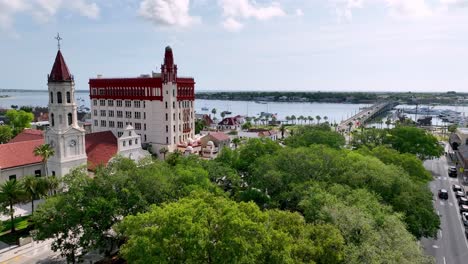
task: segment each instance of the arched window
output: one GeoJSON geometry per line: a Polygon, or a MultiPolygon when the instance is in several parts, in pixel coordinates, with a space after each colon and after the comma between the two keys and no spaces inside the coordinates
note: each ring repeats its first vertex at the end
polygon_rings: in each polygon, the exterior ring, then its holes
{"type": "Polygon", "coordinates": [[[68,124],[69,125],[73,124],[72,123],[72,114],[70,113],[69,112],[67,116],[68,124]]]}
{"type": "Polygon", "coordinates": [[[67,103],[71,103],[71,96],[69,91],[68,93],[67,91],[66,96],[67,103]]]}
{"type": "Polygon", "coordinates": [[[57,92],[57,102],[58,104],[62,104],[62,93],[61,92],[57,92]]]}
{"type": "Polygon", "coordinates": [[[53,103],[53,92],[50,92],[50,103],[53,103]]]}
{"type": "Polygon", "coordinates": [[[51,117],[51,126],[53,127],[55,124],[54,119],[54,115],[52,112],[51,117]]]}

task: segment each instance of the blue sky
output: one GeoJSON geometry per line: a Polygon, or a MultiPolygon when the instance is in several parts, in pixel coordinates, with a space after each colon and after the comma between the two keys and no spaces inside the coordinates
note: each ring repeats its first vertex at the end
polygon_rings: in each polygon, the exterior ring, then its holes
{"type": "Polygon", "coordinates": [[[50,70],[58,47],[54,37],[59,31],[63,38],[62,51],[79,89],[88,89],[88,79],[99,74],[109,77],[124,77],[159,71],[166,45],[172,45],[180,74],[195,77],[197,90],[374,91],[468,91],[468,0],[205,0],[0,0],[0,88],[35,89],[46,89],[46,77],[50,70]]]}

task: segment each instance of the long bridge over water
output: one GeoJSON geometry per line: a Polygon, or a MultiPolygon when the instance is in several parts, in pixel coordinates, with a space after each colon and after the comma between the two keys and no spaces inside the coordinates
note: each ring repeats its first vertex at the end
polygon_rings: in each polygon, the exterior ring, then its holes
{"type": "Polygon", "coordinates": [[[398,104],[397,102],[393,101],[387,101],[385,102],[379,102],[361,111],[355,115],[343,121],[337,126],[336,131],[340,132],[351,131],[363,125],[374,118],[390,110],[398,104]]]}

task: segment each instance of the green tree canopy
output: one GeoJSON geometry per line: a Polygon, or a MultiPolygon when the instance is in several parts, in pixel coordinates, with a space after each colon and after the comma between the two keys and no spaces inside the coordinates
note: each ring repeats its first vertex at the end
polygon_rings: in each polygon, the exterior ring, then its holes
{"type": "Polygon", "coordinates": [[[194,193],[190,197],[174,202],[152,207],[149,212],[135,216],[128,216],[117,226],[117,230],[128,240],[121,250],[121,255],[131,263],[315,263],[340,263],[343,258],[344,239],[336,228],[330,225],[314,225],[306,224],[302,216],[296,213],[284,212],[275,210],[262,212],[254,203],[239,203],[220,197],[205,193],[194,193]]]}
{"type": "Polygon", "coordinates": [[[443,148],[438,143],[437,138],[432,135],[428,133],[424,130],[416,127],[404,126],[398,126],[395,128],[390,130],[390,135],[387,139],[387,143],[391,145],[395,149],[402,153],[410,153],[414,154],[423,160],[430,158],[439,157],[443,154],[443,148]]]}
{"type": "Polygon", "coordinates": [[[332,131],[328,124],[323,124],[316,126],[303,126],[298,128],[293,135],[285,139],[285,144],[291,147],[307,147],[313,144],[321,144],[329,146],[335,148],[340,148],[345,145],[345,140],[343,136],[336,132],[332,131]]]}
{"type": "Polygon", "coordinates": [[[27,112],[23,110],[17,110],[11,109],[6,112],[6,117],[7,117],[9,121],[9,125],[11,126],[13,130],[13,134],[16,135],[21,132],[24,128],[26,128],[30,127],[30,123],[33,121],[34,117],[35,116],[31,113],[27,112]]]}
{"type": "Polygon", "coordinates": [[[10,126],[6,125],[0,125],[0,144],[3,144],[8,142],[13,136],[13,132],[10,126]]]}

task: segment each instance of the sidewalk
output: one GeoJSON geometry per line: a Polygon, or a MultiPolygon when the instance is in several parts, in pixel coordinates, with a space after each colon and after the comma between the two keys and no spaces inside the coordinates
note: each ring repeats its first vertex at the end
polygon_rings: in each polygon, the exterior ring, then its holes
{"type": "Polygon", "coordinates": [[[50,244],[54,240],[51,239],[37,242],[33,241],[32,243],[25,245],[21,247],[16,247],[5,252],[0,251],[0,264],[6,264],[39,263],[66,263],[65,259],[59,256],[59,253],[53,252],[50,248],[50,244]]]}
{"type": "MultiPolygon", "coordinates": [[[[14,208],[15,213],[14,214],[15,217],[19,217],[29,215],[31,214],[31,204],[29,201],[28,203],[20,204],[15,205],[14,208]]],[[[37,209],[38,205],[43,203],[45,201],[42,199],[38,200],[35,200],[34,203],[35,210],[37,209]]],[[[8,215],[6,215],[0,214],[0,221],[10,220],[10,216],[8,215]]]]}

